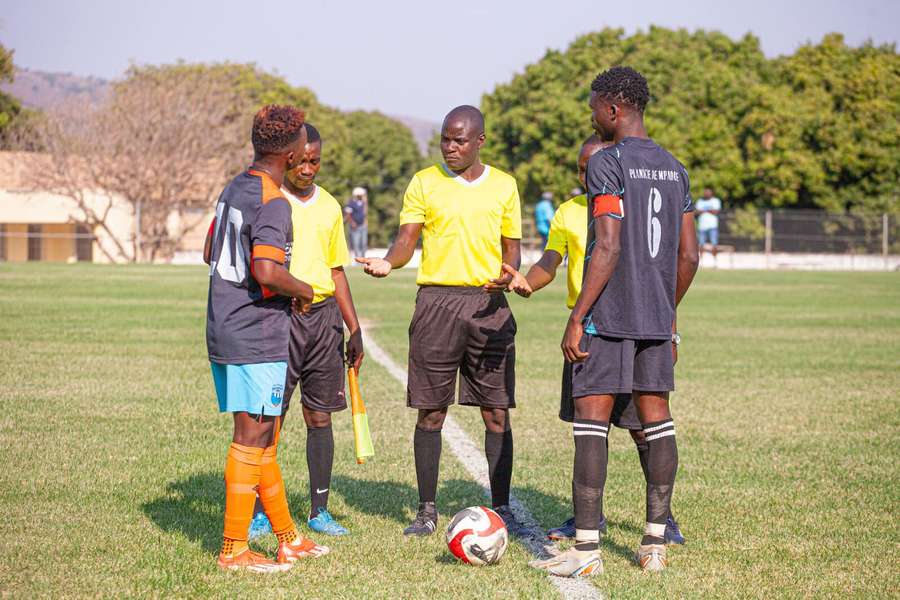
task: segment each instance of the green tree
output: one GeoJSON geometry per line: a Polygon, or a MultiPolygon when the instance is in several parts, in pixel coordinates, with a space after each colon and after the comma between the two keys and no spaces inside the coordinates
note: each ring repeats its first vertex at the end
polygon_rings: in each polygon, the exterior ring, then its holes
{"type": "MultiPolygon", "coordinates": [[[[342,202],[348,198],[353,187],[359,185],[368,188],[370,209],[369,219],[370,244],[387,244],[396,230],[403,193],[412,175],[423,166],[423,161],[411,131],[395,120],[376,112],[355,111],[346,113],[321,104],[313,92],[307,88],[292,86],[279,76],[262,71],[253,65],[228,63],[213,65],[186,64],[161,68],[198,69],[214,71],[227,80],[246,97],[249,106],[254,107],[270,103],[290,103],[302,108],[306,113],[308,121],[316,126],[323,138],[322,169],[317,181],[342,202]]],[[[252,109],[245,116],[252,115],[252,109]]]]}
{"type": "MultiPolygon", "coordinates": [[[[4,132],[13,122],[22,110],[21,105],[17,99],[6,93],[0,92],[0,137],[4,132]]],[[[0,82],[7,81],[12,83],[15,71],[13,60],[13,51],[6,48],[0,43],[0,82]]]]}
{"type": "MultiPolygon", "coordinates": [[[[346,143],[341,147],[333,169],[328,169],[323,160],[323,184],[339,198],[348,196],[353,186],[360,185],[367,188],[369,200],[369,226],[370,244],[385,245],[389,243],[396,231],[403,195],[412,176],[423,165],[424,161],[411,131],[405,127],[398,127],[398,123],[386,116],[376,112],[354,111],[341,116],[348,135],[346,143]]],[[[323,151],[326,155],[332,151],[324,146],[323,151]]]]}
{"type": "Polygon", "coordinates": [[[839,34],[828,35],[820,44],[803,46],[792,56],[769,60],[762,54],[758,39],[749,34],[736,41],[719,32],[675,30],[654,27],[627,37],[621,29],[606,29],[577,38],[564,52],[548,51],[542,59],[482,98],[487,124],[486,159],[516,174],[525,198],[532,201],[546,188],[562,199],[574,183],[577,147],[591,132],[588,102],[591,82],[598,72],[614,65],[631,65],[647,77],[652,95],[645,119],[650,134],[688,167],[694,190],[711,185],[732,203],[778,206],[895,210],[900,166],[896,158],[900,141],[900,65],[894,46],[848,48],[839,34]]]}
{"type": "MultiPolygon", "coordinates": [[[[783,195],[760,193],[774,204],[794,204],[838,211],[847,208],[883,210],[895,209],[900,179],[900,58],[893,45],[877,46],[867,43],[858,48],[847,47],[841,34],[829,34],[817,45],[807,44],[792,55],[775,60],[772,74],[773,84],[779,86],[776,98],[784,102],[784,108],[771,107],[773,111],[786,113],[770,130],[776,133],[775,148],[787,164],[783,167],[792,177],[790,186],[785,182],[783,195]],[[783,131],[784,141],[777,137],[783,131]]],[[[750,170],[765,162],[765,148],[746,147],[750,170]]]]}

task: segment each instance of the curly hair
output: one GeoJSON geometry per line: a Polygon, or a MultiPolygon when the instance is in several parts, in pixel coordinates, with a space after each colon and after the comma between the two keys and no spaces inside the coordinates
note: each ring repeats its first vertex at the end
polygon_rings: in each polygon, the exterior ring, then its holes
{"type": "Polygon", "coordinates": [[[646,79],[638,72],[630,67],[616,66],[600,73],[591,84],[591,90],[607,100],[624,102],[643,112],[650,98],[649,88],[646,79]]]}
{"type": "Polygon", "coordinates": [[[261,108],[256,114],[253,121],[251,138],[254,151],[258,154],[269,154],[282,152],[299,138],[302,134],[305,116],[302,110],[292,106],[271,104],[261,108]]]}

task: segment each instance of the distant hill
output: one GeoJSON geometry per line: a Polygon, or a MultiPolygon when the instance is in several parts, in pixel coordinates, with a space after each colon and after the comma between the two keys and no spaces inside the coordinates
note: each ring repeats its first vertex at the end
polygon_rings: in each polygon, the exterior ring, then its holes
{"type": "MultiPolygon", "coordinates": [[[[53,73],[21,68],[17,68],[13,83],[0,83],[0,90],[10,94],[19,99],[27,108],[46,109],[70,100],[94,102],[101,102],[110,89],[110,83],[106,80],[95,77],[86,77],[65,73],[53,73]]],[[[423,155],[427,153],[428,144],[439,127],[437,123],[411,117],[392,115],[389,116],[410,129],[423,155]]]]}
{"type": "Polygon", "coordinates": [[[100,102],[109,91],[109,83],[105,80],[94,77],[84,77],[66,73],[51,73],[21,68],[17,68],[13,82],[0,84],[0,89],[18,98],[26,107],[44,109],[72,100],[95,102],[100,102]]]}

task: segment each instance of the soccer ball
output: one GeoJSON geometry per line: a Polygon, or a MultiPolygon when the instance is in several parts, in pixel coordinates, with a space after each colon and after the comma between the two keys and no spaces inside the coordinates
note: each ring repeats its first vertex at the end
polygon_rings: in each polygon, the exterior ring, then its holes
{"type": "Polygon", "coordinates": [[[499,515],[494,511],[482,506],[468,507],[460,511],[454,516],[446,532],[446,539],[450,552],[463,562],[474,565],[484,565],[497,563],[505,553],[508,543],[508,534],[505,524],[499,515]]]}

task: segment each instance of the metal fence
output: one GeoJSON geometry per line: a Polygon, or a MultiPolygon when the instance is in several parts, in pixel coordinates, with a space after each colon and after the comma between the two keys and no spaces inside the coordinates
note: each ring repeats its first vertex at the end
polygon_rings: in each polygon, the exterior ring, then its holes
{"type": "MultiPolygon", "coordinates": [[[[880,213],[831,213],[819,210],[805,209],[732,209],[722,211],[719,215],[719,245],[722,250],[739,252],[825,254],[900,255],[900,215],[880,213]]],[[[524,244],[527,248],[536,249],[541,243],[534,226],[533,216],[530,209],[523,222],[524,244]]]]}
{"type": "Polygon", "coordinates": [[[865,213],[829,213],[824,211],[795,209],[743,210],[722,211],[719,216],[719,244],[739,252],[890,255],[900,253],[900,220],[896,215],[865,213]]]}

